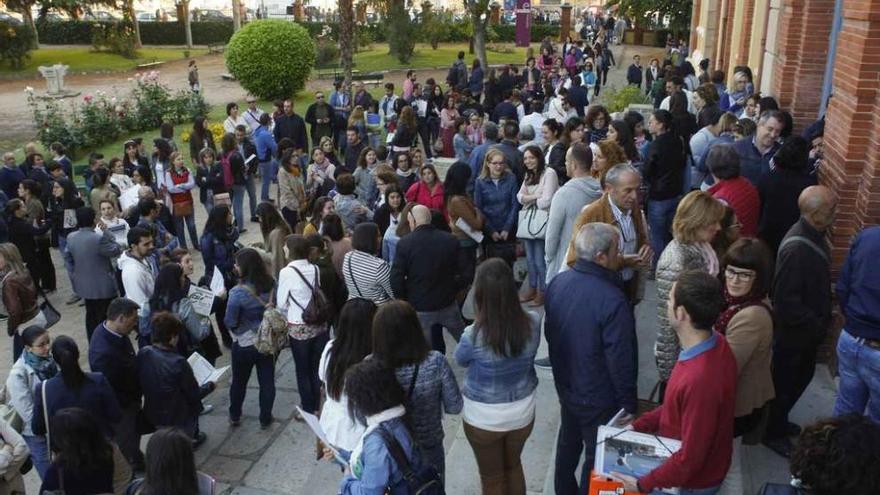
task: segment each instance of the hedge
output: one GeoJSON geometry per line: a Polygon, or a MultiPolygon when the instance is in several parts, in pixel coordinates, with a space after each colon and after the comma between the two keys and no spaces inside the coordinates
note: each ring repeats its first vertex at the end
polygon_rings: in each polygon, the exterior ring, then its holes
{"type": "MultiPolygon", "coordinates": [[[[60,22],[38,22],[37,27],[41,43],[49,45],[58,44],[77,44],[90,45],[92,41],[92,26],[102,21],[90,21],[73,20],[60,22]]],[[[139,24],[142,43],[146,45],[185,45],[185,34],[183,26],[177,22],[143,22],[139,24]]],[[[191,23],[193,43],[200,45],[216,43],[227,43],[233,34],[232,22],[219,21],[202,21],[191,23]]],[[[466,21],[449,24],[440,42],[469,42],[466,21]]],[[[555,40],[559,35],[559,26],[544,24],[531,24],[531,41],[539,41],[548,36],[555,40]]],[[[339,28],[338,23],[301,22],[300,25],[306,28],[312,38],[318,37],[323,31],[325,26],[329,26],[331,39],[338,39],[339,28]]],[[[365,26],[357,26],[358,30],[367,30],[374,42],[387,42],[386,26],[383,22],[365,26]]],[[[498,36],[500,42],[515,42],[516,26],[511,24],[502,24],[490,27],[498,36]]]]}
{"type": "MultiPolygon", "coordinates": [[[[60,44],[92,44],[92,29],[95,24],[113,24],[112,22],[71,20],[62,22],[37,22],[40,43],[49,45],[60,44]]],[[[143,22],[139,24],[142,43],[146,45],[185,45],[185,31],[183,25],[177,22],[143,22]]],[[[199,45],[228,42],[234,32],[232,22],[214,21],[191,22],[193,43],[199,45]]]]}

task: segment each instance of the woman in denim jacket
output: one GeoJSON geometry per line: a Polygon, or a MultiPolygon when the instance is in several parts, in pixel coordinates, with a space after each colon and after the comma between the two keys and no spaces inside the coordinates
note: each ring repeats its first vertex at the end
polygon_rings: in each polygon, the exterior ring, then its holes
{"type": "Polygon", "coordinates": [[[401,300],[395,300],[380,306],[373,320],[373,356],[394,370],[397,380],[405,394],[404,404],[415,441],[419,446],[426,462],[435,467],[442,478],[445,470],[445,454],[443,444],[444,431],[442,425],[442,413],[459,414],[462,408],[462,399],[458,384],[450,366],[443,354],[431,350],[423,335],[417,314],[410,304],[401,300]]]}
{"type": "Polygon", "coordinates": [[[468,368],[463,387],[464,403],[462,417],[466,436],[474,452],[480,473],[483,495],[522,495],[527,491],[520,457],[521,451],[533,428],[535,416],[537,377],[532,363],[540,341],[540,318],[533,313],[526,313],[520,305],[515,281],[511,269],[501,259],[493,258],[481,264],[477,270],[474,286],[476,316],[474,324],[466,329],[455,352],[455,359],[460,365],[468,368]]]}
{"type": "MultiPolygon", "coordinates": [[[[402,469],[391,455],[382,434],[388,434],[399,443],[413,471],[418,471],[422,461],[418,449],[404,422],[404,416],[407,412],[403,405],[405,394],[395,377],[394,372],[377,359],[367,359],[350,368],[346,374],[344,392],[348,398],[350,412],[366,429],[352,452],[340,450],[338,454],[350,464],[340,485],[339,493],[343,495],[407,495],[411,492],[403,478],[402,469]]],[[[325,450],[325,458],[332,458],[333,453],[325,450]]]]}
{"type": "Polygon", "coordinates": [[[275,281],[268,272],[260,254],[252,248],[245,248],[238,252],[235,258],[235,268],[240,278],[240,283],[230,290],[225,317],[225,323],[232,335],[233,342],[231,354],[232,376],[230,391],[229,422],[234,428],[240,424],[243,404],[252,369],[256,367],[259,386],[260,424],[262,429],[268,428],[273,420],[272,411],[275,395],[274,359],[272,355],[260,353],[255,347],[256,333],[261,323],[266,306],[272,302],[272,294],[275,281]]]}
{"type": "MultiPolygon", "coordinates": [[[[233,225],[233,216],[229,205],[222,204],[214,206],[209,215],[200,242],[200,246],[205,267],[205,274],[199,285],[206,286],[210,284],[215,267],[219,270],[224,280],[224,286],[228,292],[236,283],[236,277],[234,267],[234,255],[237,249],[236,244],[240,234],[238,228],[233,225]]],[[[216,307],[216,316],[223,343],[228,348],[232,348],[232,339],[224,322],[227,303],[223,298],[219,298],[219,302],[216,307]]]]}

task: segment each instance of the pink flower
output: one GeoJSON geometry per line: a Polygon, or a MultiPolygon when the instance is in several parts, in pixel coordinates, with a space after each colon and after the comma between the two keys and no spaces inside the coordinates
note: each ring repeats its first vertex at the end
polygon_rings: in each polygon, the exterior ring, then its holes
{"type": "Polygon", "coordinates": [[[93,97],[91,94],[86,94],[83,98],[83,99],[86,103],[90,103],[92,101],[93,97]]]}

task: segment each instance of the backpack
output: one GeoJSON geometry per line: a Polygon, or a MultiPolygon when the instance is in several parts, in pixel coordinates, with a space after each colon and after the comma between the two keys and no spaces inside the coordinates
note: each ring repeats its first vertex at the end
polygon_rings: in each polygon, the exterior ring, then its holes
{"type": "Polygon", "coordinates": [[[290,266],[299,276],[311,291],[311,298],[308,304],[304,307],[291,297],[290,299],[302,310],[302,319],[305,324],[311,326],[319,326],[329,323],[332,317],[332,306],[324,293],[318,286],[318,276],[319,270],[316,271],[314,283],[310,284],[301,272],[297,268],[290,266]]]}
{"type": "Polygon", "coordinates": [[[274,290],[272,291],[268,302],[262,300],[256,292],[248,286],[243,284],[241,286],[251,293],[252,296],[264,306],[264,310],[263,317],[257,330],[254,346],[257,351],[263,354],[272,355],[277,355],[288,344],[287,333],[287,322],[286,318],[275,306],[273,302],[274,290]]]}
{"type": "Polygon", "coordinates": [[[406,493],[410,495],[445,495],[443,483],[437,470],[428,463],[423,462],[419,469],[414,471],[402,447],[394,435],[383,426],[377,429],[396,464],[403,474],[402,484],[406,486],[406,493]]]}

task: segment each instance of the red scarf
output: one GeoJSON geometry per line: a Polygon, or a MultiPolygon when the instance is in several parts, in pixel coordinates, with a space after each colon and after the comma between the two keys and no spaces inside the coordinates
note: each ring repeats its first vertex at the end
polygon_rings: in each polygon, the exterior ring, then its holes
{"type": "Polygon", "coordinates": [[[719,314],[713,327],[713,330],[726,336],[727,327],[734,316],[740,311],[750,306],[762,305],[770,312],[770,308],[763,302],[763,298],[749,295],[737,297],[730,295],[726,287],[724,289],[724,296],[727,308],[719,314]]]}

